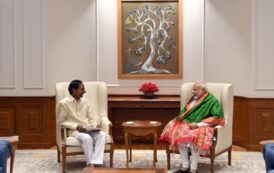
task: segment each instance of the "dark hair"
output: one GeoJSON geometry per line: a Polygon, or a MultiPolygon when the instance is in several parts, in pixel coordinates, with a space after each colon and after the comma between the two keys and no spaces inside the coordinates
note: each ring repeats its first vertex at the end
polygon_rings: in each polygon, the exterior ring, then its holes
{"type": "Polygon", "coordinates": [[[80,80],[74,80],[70,82],[68,89],[69,93],[72,94],[72,90],[74,89],[78,89],[83,82],[80,80]]]}

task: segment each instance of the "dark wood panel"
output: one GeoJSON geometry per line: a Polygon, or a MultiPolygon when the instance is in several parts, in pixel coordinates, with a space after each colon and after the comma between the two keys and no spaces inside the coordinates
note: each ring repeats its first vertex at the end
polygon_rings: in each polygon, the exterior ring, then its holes
{"type": "Polygon", "coordinates": [[[14,107],[2,107],[1,105],[0,110],[0,134],[3,134],[3,136],[11,134],[15,133],[14,132],[14,117],[15,111],[14,107]]]}
{"type": "Polygon", "coordinates": [[[43,114],[43,105],[40,105],[35,107],[33,106],[26,106],[22,107],[22,116],[19,118],[22,120],[20,124],[20,129],[21,135],[26,135],[24,136],[31,135],[39,135],[42,133],[42,129],[44,129],[43,124],[43,122],[46,122],[43,119],[44,115],[43,114]]]}
{"type": "Polygon", "coordinates": [[[143,120],[158,121],[162,122],[161,130],[162,132],[162,128],[166,125],[168,121],[175,117],[178,113],[179,108],[164,108],[158,107],[157,109],[153,108],[126,108],[118,108],[114,110],[114,118],[112,119],[113,125],[114,123],[113,130],[114,140],[119,143],[124,142],[123,129],[121,128],[124,121],[139,120],[143,120]]]}
{"type": "Polygon", "coordinates": [[[5,123],[1,121],[0,126],[0,136],[18,135],[20,140],[18,146],[20,148],[49,148],[55,145],[55,117],[54,97],[0,97],[0,116],[12,117],[10,119],[4,118],[5,123]],[[2,129],[6,126],[6,132],[2,131],[2,129]],[[8,126],[7,124],[12,124],[8,126]]]}
{"type": "MultiPolygon", "coordinates": [[[[159,96],[153,99],[145,99],[139,95],[110,95],[109,98],[109,111],[110,119],[113,124],[113,135],[115,143],[123,143],[124,141],[123,130],[121,125],[123,121],[138,120],[145,120],[158,121],[162,122],[162,129],[166,125],[168,121],[175,117],[180,111],[180,100],[179,96],[159,96]]],[[[145,139],[141,138],[143,143],[149,142],[147,143],[152,143],[152,139],[150,138],[145,139]]],[[[133,140],[134,142],[134,137],[133,140]]]]}
{"type": "Polygon", "coordinates": [[[249,129],[248,109],[248,101],[246,98],[242,97],[234,97],[234,105],[233,124],[233,144],[235,144],[245,147],[248,141],[249,135],[248,127],[249,129]]]}
{"type": "Polygon", "coordinates": [[[249,100],[250,120],[250,142],[248,142],[252,145],[250,146],[250,150],[260,150],[261,147],[258,143],[263,140],[270,139],[274,139],[274,130],[273,126],[274,120],[274,99],[251,99],[249,100]]]}
{"type": "Polygon", "coordinates": [[[252,98],[234,97],[234,110],[233,143],[244,147],[250,150],[254,150],[258,151],[261,150],[260,141],[270,139],[274,139],[274,125],[273,127],[274,119],[274,99],[266,98],[252,98]]]}

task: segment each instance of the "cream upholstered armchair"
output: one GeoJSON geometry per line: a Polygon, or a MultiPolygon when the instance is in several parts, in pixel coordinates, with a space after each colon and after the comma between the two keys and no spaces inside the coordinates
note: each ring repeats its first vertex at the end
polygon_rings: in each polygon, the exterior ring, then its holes
{"type": "MultiPolygon", "coordinates": [[[[208,157],[210,158],[211,168],[211,173],[214,173],[214,159],[219,155],[227,151],[228,151],[228,164],[231,165],[231,160],[232,138],[232,134],[233,112],[233,88],[231,84],[219,83],[207,83],[208,91],[216,97],[220,102],[222,106],[224,113],[225,121],[225,125],[221,127],[222,126],[216,126],[215,131],[214,138],[212,146],[210,149],[210,153],[208,157]]],[[[181,88],[181,107],[182,109],[185,105],[187,101],[191,96],[194,83],[190,82],[192,83],[184,83],[181,88]]],[[[171,153],[179,153],[176,149],[175,147],[171,147],[170,145],[167,145],[166,151],[167,155],[167,166],[169,170],[170,168],[170,157],[171,153]]]]}
{"type": "MultiPolygon", "coordinates": [[[[110,167],[114,166],[113,165],[113,160],[114,146],[112,137],[111,132],[111,123],[108,118],[107,93],[107,88],[105,82],[83,82],[85,86],[86,92],[83,96],[88,100],[94,115],[97,115],[98,120],[101,121],[101,129],[108,134],[106,141],[105,148],[105,153],[110,153],[110,167]]],[[[68,137],[66,132],[66,128],[60,126],[60,124],[56,123],[56,131],[57,153],[57,158],[60,163],[60,156],[62,156],[62,172],[65,173],[66,169],[66,156],[80,155],[84,153],[83,152],[80,141],[73,137],[68,137]]],[[[56,108],[60,100],[61,100],[69,94],[68,90],[69,82],[61,82],[56,84],[56,108]]],[[[56,122],[58,122],[58,113],[56,110],[56,122]]]]}

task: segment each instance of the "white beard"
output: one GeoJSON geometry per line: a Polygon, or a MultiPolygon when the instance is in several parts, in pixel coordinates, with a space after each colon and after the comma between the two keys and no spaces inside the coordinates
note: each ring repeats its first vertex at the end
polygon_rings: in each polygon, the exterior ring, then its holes
{"type": "Polygon", "coordinates": [[[194,100],[198,100],[200,96],[198,95],[194,95],[193,98],[194,100]]]}

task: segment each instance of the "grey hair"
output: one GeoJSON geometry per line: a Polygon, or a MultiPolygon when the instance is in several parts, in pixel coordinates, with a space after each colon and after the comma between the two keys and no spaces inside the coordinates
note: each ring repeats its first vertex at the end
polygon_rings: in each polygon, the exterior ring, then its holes
{"type": "Polygon", "coordinates": [[[198,81],[194,83],[202,87],[203,90],[207,92],[208,90],[207,83],[203,81],[198,81]]]}

